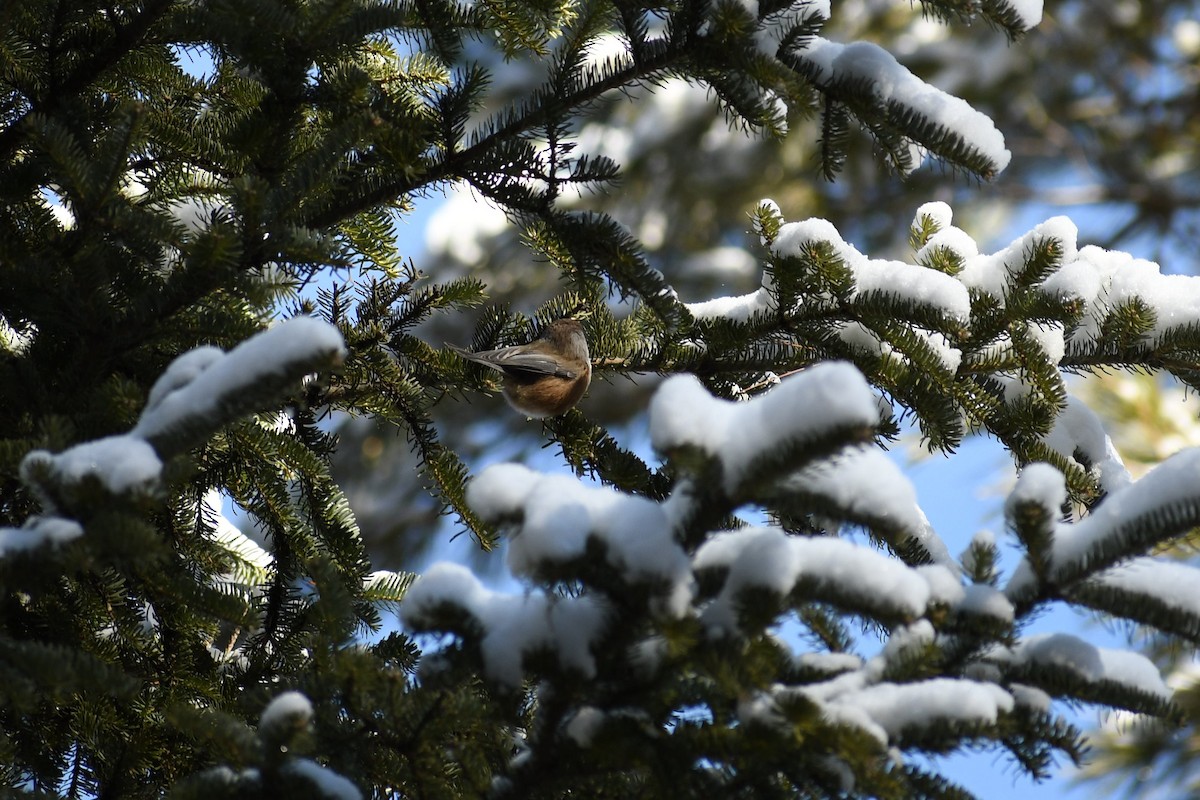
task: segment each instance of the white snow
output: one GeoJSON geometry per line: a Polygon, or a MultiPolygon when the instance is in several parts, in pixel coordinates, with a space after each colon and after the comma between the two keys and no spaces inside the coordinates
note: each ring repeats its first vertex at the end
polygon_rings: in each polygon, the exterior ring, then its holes
{"type": "MultiPolygon", "coordinates": [[[[825,242],[852,272],[852,296],[883,292],[897,299],[931,308],[966,324],[970,320],[969,290],[989,294],[1000,306],[1007,302],[1014,276],[1022,270],[1035,242],[1056,239],[1062,252],[1058,267],[1035,289],[1048,295],[1082,301],[1085,314],[1068,338],[1062,324],[1033,320],[1027,331],[1052,363],[1060,363],[1069,347],[1091,347],[1107,317],[1115,307],[1137,301],[1153,311],[1155,323],[1143,339],[1150,346],[1175,329],[1200,323],[1200,280],[1194,276],[1162,275],[1157,265],[1120,252],[1110,252],[1091,246],[1077,247],[1078,228],[1066,217],[1052,217],[993,254],[980,254],[972,237],[948,224],[953,217],[945,203],[927,203],[919,207],[916,220],[928,215],[941,227],[915,255],[916,264],[868,258],[846,243],[827,220],[813,219],[783,224],[771,248],[776,257],[799,256],[809,244],[825,242]],[[962,271],[955,277],[924,266],[938,250],[952,251],[962,262],[962,271]]],[[[687,306],[698,319],[719,316],[745,321],[753,314],[775,310],[777,303],[773,283],[765,273],[763,287],[747,295],[716,298],[687,306]]],[[[938,354],[949,373],[957,370],[962,355],[943,334],[918,329],[916,333],[938,354]]],[[[847,342],[885,356],[896,357],[891,347],[854,323],[840,333],[847,342]]],[[[1012,346],[1006,335],[988,345],[1001,352],[1012,346]]]]}
{"type": "Polygon", "coordinates": [[[771,311],[776,308],[776,302],[771,291],[764,287],[745,295],[714,298],[706,301],[684,304],[688,311],[697,319],[706,319],[719,317],[744,322],[756,315],[771,311]]]}
{"type": "Polygon", "coordinates": [[[1200,319],[1200,279],[1190,275],[1162,275],[1158,265],[1123,252],[1109,251],[1093,246],[1085,246],[1074,252],[1074,237],[1072,233],[1072,245],[1062,266],[1041,285],[1040,291],[1052,296],[1077,299],[1085,303],[1084,315],[1078,327],[1069,340],[1070,344],[1086,346],[1098,339],[1104,320],[1112,309],[1137,300],[1154,312],[1155,323],[1143,338],[1146,344],[1153,345],[1174,329],[1196,324],[1200,319]]]}
{"type": "Polygon", "coordinates": [[[847,449],[829,459],[822,460],[802,469],[784,483],[785,490],[796,490],[823,496],[845,510],[849,517],[863,516],[887,521],[918,541],[936,563],[954,567],[954,561],[943,542],[936,534],[918,503],[915,491],[911,483],[894,461],[876,447],[862,446],[847,449]]]}
{"type": "Polygon", "coordinates": [[[132,434],[150,441],[192,419],[214,417],[227,398],[250,390],[267,377],[284,373],[295,365],[321,360],[340,361],[346,351],[340,332],[332,324],[310,317],[298,316],[278,323],[267,330],[246,340],[225,355],[218,357],[217,348],[203,347],[198,355],[193,351],[180,357],[184,362],[181,367],[170,366],[152,389],[151,398],[132,434]]]}
{"type": "Polygon", "coordinates": [[[1137,482],[1107,497],[1103,503],[1085,518],[1071,525],[1060,525],[1055,534],[1052,552],[1052,568],[1060,572],[1066,567],[1074,568],[1097,559],[1106,545],[1119,548],[1119,542],[1113,541],[1119,536],[1121,526],[1129,527],[1140,517],[1161,512],[1162,508],[1173,504],[1194,502],[1197,487],[1200,483],[1200,449],[1190,449],[1175,455],[1158,465],[1137,482]]]}
{"type": "Polygon", "coordinates": [[[943,201],[930,201],[919,206],[914,216],[914,228],[923,217],[928,217],[939,231],[945,230],[951,226],[953,215],[951,207],[943,201]]]}
{"type": "Polygon", "coordinates": [[[919,652],[936,641],[937,633],[928,619],[918,619],[907,625],[895,628],[885,644],[879,657],[868,663],[868,672],[872,680],[876,680],[882,676],[888,663],[903,662],[909,652],[919,652]]]}
{"type": "Polygon", "coordinates": [[[1136,691],[1166,700],[1171,698],[1172,692],[1165,684],[1155,664],[1140,653],[1100,648],[1069,634],[1055,633],[1035,635],[1021,640],[1013,650],[1010,657],[1016,662],[1058,667],[1072,672],[1088,683],[1115,683],[1136,691]]]}
{"type": "Polygon", "coordinates": [[[1109,588],[1150,597],[1165,606],[1192,615],[1200,616],[1200,570],[1176,561],[1146,557],[1134,559],[1104,571],[1089,581],[1089,585],[1109,588]]]}
{"type": "Polygon", "coordinates": [[[1001,622],[1010,623],[1014,621],[1015,611],[1012,604],[1006,595],[998,590],[985,584],[972,584],[965,587],[964,596],[955,608],[959,611],[974,615],[990,617],[1001,622]]]}
{"type": "MultiPolygon", "coordinates": [[[[903,363],[909,360],[907,356],[890,343],[883,340],[875,332],[858,322],[845,322],[837,325],[839,339],[857,350],[870,355],[903,363]]],[[[939,359],[944,370],[952,374],[961,362],[962,352],[951,347],[945,338],[936,334],[932,334],[915,327],[910,330],[915,337],[922,339],[934,352],[939,359]]]]}
{"type": "Polygon", "coordinates": [[[746,528],[714,534],[698,551],[693,561],[694,570],[727,569],[729,573],[718,597],[702,611],[701,619],[714,637],[737,632],[737,609],[741,593],[749,588],[769,590],[784,597],[802,586],[806,597],[867,608],[888,616],[918,617],[923,613],[930,596],[929,584],[920,574],[896,560],[871,549],[831,537],[805,537],[791,536],[777,528],[746,528]]]}
{"type": "Polygon", "coordinates": [[[1074,459],[1076,451],[1083,455],[1104,491],[1111,494],[1129,485],[1132,479],[1098,416],[1082,401],[1072,396],[1054,421],[1052,429],[1044,438],[1045,443],[1052,449],[1067,458],[1074,459]]]}
{"type": "Polygon", "coordinates": [[[606,716],[604,712],[592,706],[582,706],[575,712],[567,723],[565,729],[566,735],[582,748],[590,748],[597,732],[601,729],[606,716]]]}
{"type": "Polygon", "coordinates": [[[414,582],[401,605],[401,620],[413,630],[427,630],[434,624],[439,612],[449,607],[469,615],[481,630],[481,647],[486,675],[493,680],[513,688],[518,687],[524,677],[524,657],[540,649],[555,652],[561,667],[579,672],[588,679],[595,676],[596,665],[590,649],[604,631],[607,615],[601,604],[592,597],[551,597],[537,592],[509,595],[488,590],[465,566],[440,561],[414,582]]]}
{"type": "Polygon", "coordinates": [[[936,251],[943,250],[957,255],[964,265],[968,260],[979,256],[978,246],[974,239],[964,231],[956,227],[949,226],[943,228],[931,236],[923,247],[916,252],[914,257],[917,263],[927,263],[936,251]]]}
{"type": "Polygon", "coordinates": [[[953,607],[961,603],[967,594],[957,571],[946,566],[938,564],[927,564],[914,568],[925,580],[929,587],[929,602],[953,607]]]}
{"type": "MultiPolygon", "coordinates": [[[[770,247],[775,258],[802,257],[806,250],[817,243],[829,246],[834,254],[849,269],[852,280],[849,297],[883,295],[930,309],[965,325],[970,317],[970,293],[955,277],[925,266],[897,261],[869,259],[841,238],[834,226],[826,220],[815,218],[783,224],[770,247]]],[[[775,311],[778,303],[771,274],[764,272],[762,288],[745,295],[722,297],[687,305],[689,312],[698,319],[721,317],[743,322],[755,315],[775,311]]],[[[942,332],[918,329],[913,330],[937,356],[948,373],[956,373],[963,354],[942,332]]],[[[874,334],[857,323],[849,321],[839,333],[848,343],[872,353],[903,358],[874,334]]],[[[773,201],[765,200],[764,204],[774,206],[773,201]]]]}
{"type": "Polygon", "coordinates": [[[304,777],[313,784],[322,797],[332,800],[361,800],[362,795],[358,788],[348,779],[331,770],[305,758],[295,758],[285,764],[283,771],[304,777]]]}
{"type": "Polygon", "coordinates": [[[797,668],[835,675],[862,668],[863,662],[860,657],[852,653],[816,652],[794,654],[793,663],[797,668]]]}
{"type": "Polygon", "coordinates": [[[38,328],[33,322],[26,322],[22,325],[20,330],[14,328],[4,316],[0,313],[0,351],[5,351],[12,356],[26,356],[37,336],[38,328]]]}
{"type": "Polygon", "coordinates": [[[820,683],[791,687],[775,686],[773,693],[779,700],[798,694],[817,704],[830,722],[855,726],[873,737],[883,747],[908,732],[943,722],[993,724],[1002,713],[1011,712],[1014,706],[1013,696],[993,683],[970,680],[943,678],[900,684],[880,681],[889,661],[900,656],[908,647],[930,640],[933,629],[925,622],[914,627],[909,635],[900,635],[901,641],[886,648],[883,653],[867,662],[862,669],[841,675],[820,683]]]}
{"type": "Polygon", "coordinates": [[[308,725],[312,718],[314,711],[311,703],[305,695],[297,691],[286,691],[273,698],[261,714],[259,725],[259,729],[274,730],[289,730],[300,729],[308,725]]]}
{"type": "MultiPolygon", "coordinates": [[[[78,489],[93,481],[111,494],[147,498],[159,489],[163,464],[151,441],[160,434],[195,417],[211,416],[240,391],[250,391],[261,378],[323,355],[328,360],[340,359],[346,350],[336,327],[315,319],[298,316],[244,342],[227,355],[215,347],[201,347],[177,357],[154,384],[138,424],[129,434],[115,435],[79,444],[57,454],[38,449],[27,453],[20,465],[20,477],[37,495],[46,511],[68,510],[79,500],[78,489]]],[[[249,565],[260,568],[270,557],[230,526],[221,526],[219,509],[208,509],[217,522],[216,540],[249,565]]],[[[59,526],[32,533],[36,528],[9,529],[3,539],[8,540],[3,549],[27,548],[41,541],[62,541],[77,535],[76,528],[59,526]]]]}
{"type": "Polygon", "coordinates": [[[780,41],[786,31],[793,16],[799,16],[809,20],[819,17],[826,21],[830,19],[830,0],[793,0],[781,7],[777,5],[771,14],[760,20],[761,9],[759,0],[740,0],[740,4],[757,24],[754,34],[756,49],[763,55],[774,59],[780,41]]]}
{"type": "Polygon", "coordinates": [[[100,480],[111,493],[120,494],[150,491],[157,486],[161,473],[162,463],[147,442],[132,436],[114,436],[80,444],[54,456],[55,468],[59,477],[64,483],[78,483],[88,477],[94,477],[100,480]]]}
{"type": "MultiPolygon", "coordinates": [[[[221,512],[222,498],[219,492],[212,490],[205,495],[202,508],[205,517],[213,526],[212,539],[236,558],[244,569],[264,579],[274,562],[273,556],[256,541],[245,534],[221,512]]],[[[221,575],[217,580],[241,583],[233,574],[221,575]]]]}
{"type": "Polygon", "coordinates": [[[1008,496],[1005,506],[1006,515],[1011,519],[1015,513],[1018,505],[1033,503],[1046,510],[1051,519],[1056,519],[1068,497],[1064,476],[1054,467],[1048,463],[1035,462],[1027,465],[1022,469],[1014,487],[1008,496]]]}
{"type": "Polygon", "coordinates": [[[794,52],[817,69],[815,79],[819,85],[827,86],[835,83],[865,81],[879,102],[896,104],[910,110],[959,137],[993,163],[996,172],[1002,171],[1009,163],[1012,154],[1005,148],[1004,138],[991,120],[961,99],[945,93],[919,79],[903,66],[887,51],[875,44],[861,41],[845,45],[814,36],[805,47],[794,52]]]}
{"type": "Polygon", "coordinates": [[[118,435],[79,444],[55,455],[43,450],[30,451],[21,463],[21,478],[28,484],[37,483],[36,475],[43,470],[47,471],[49,480],[69,490],[89,480],[96,481],[112,494],[149,495],[157,489],[161,476],[162,464],[152,447],[140,437],[128,435],[118,435]]]}
{"type": "Polygon", "coordinates": [[[860,426],[871,427],[878,423],[879,411],[872,390],[855,367],[844,362],[826,362],[783,380],[772,391],[741,404],[712,397],[694,376],[678,375],[667,379],[656,392],[650,407],[650,433],[654,448],[667,455],[682,447],[694,447],[722,461],[726,490],[733,492],[745,478],[745,472],[759,459],[789,445],[827,434],[832,428],[860,426]]]}
{"type": "Polygon", "coordinates": [[[958,278],[968,288],[989,294],[1003,305],[1008,292],[1011,279],[1025,267],[1026,260],[1035,242],[1052,238],[1059,242],[1063,252],[1062,264],[1067,264],[1075,259],[1078,229],[1066,216],[1055,216],[1036,226],[996,253],[976,256],[968,259],[958,278]]]}
{"type": "Polygon", "coordinates": [[[611,488],[586,486],[577,479],[563,475],[544,475],[515,464],[503,464],[487,468],[467,486],[467,503],[485,519],[500,521],[515,518],[520,520],[516,535],[511,538],[506,560],[514,575],[536,577],[550,566],[584,558],[589,540],[602,542],[608,563],[634,582],[663,583],[668,591],[664,610],[673,617],[682,617],[691,598],[691,574],[687,556],[674,539],[667,514],[659,504],[642,497],[624,494],[611,488]]]}
{"type": "Polygon", "coordinates": [[[974,574],[977,566],[975,559],[977,553],[982,554],[990,551],[995,552],[996,548],[995,534],[991,531],[984,529],[976,532],[969,546],[961,555],[961,562],[964,569],[967,573],[974,574]]]}
{"type": "Polygon", "coordinates": [[[1037,577],[1034,573],[1032,566],[1027,558],[1022,558],[1018,563],[1004,590],[1005,596],[1013,603],[1019,603],[1032,598],[1037,588],[1037,577]]]}
{"type": "Polygon", "coordinates": [[[1039,346],[1049,362],[1056,364],[1060,363],[1065,355],[1066,346],[1064,326],[1060,323],[1050,323],[1032,322],[1027,329],[1030,338],[1039,346]]]}
{"type": "Polygon", "coordinates": [[[83,535],[83,529],[76,521],[54,516],[35,516],[28,517],[21,528],[0,527],[0,558],[14,552],[30,550],[46,544],[56,545],[68,542],[83,535]]]}
{"type": "Polygon", "coordinates": [[[189,384],[204,371],[223,358],[225,354],[220,348],[212,346],[201,346],[176,357],[154,384],[147,398],[146,409],[157,407],[165,397],[172,392],[189,384]]]}
{"type": "Polygon", "coordinates": [[[1052,699],[1050,695],[1044,691],[1035,687],[1014,683],[1008,687],[1017,705],[1044,713],[1049,713],[1051,709],[1052,699]]]}
{"type": "Polygon", "coordinates": [[[1043,14],[1043,0],[1002,0],[1003,3],[1013,9],[1020,18],[1022,30],[1028,30],[1036,26],[1041,22],[1043,14]]]}
{"type": "MultiPolygon", "coordinates": [[[[1057,521],[1060,511],[1068,496],[1064,476],[1052,465],[1038,462],[1026,465],[1022,470],[1013,489],[1009,494],[1005,504],[1005,515],[1010,521],[1015,518],[1018,506],[1031,503],[1045,510],[1052,530],[1062,530],[1057,521]]],[[[1036,577],[1027,558],[1022,558],[1005,588],[1005,595],[1011,602],[1018,602],[1036,588],[1036,577]]]]}
{"type": "Polygon", "coordinates": [[[835,255],[849,267],[854,278],[854,296],[875,293],[886,294],[905,301],[937,310],[948,316],[965,322],[970,316],[969,292],[953,277],[923,266],[896,261],[870,259],[842,239],[835,227],[825,219],[811,218],[803,221],[786,223],[780,229],[772,245],[772,252],[778,257],[800,257],[812,244],[825,243],[831,247],[835,255]]]}
{"type": "Polygon", "coordinates": [[[202,776],[208,781],[220,781],[230,787],[240,784],[252,786],[258,789],[261,781],[261,772],[256,768],[247,768],[239,771],[235,771],[227,765],[218,765],[201,771],[198,775],[202,776]]]}
{"type": "MultiPolygon", "coordinates": [[[[926,215],[940,228],[914,256],[915,264],[868,258],[844,241],[829,221],[812,219],[782,224],[771,247],[774,257],[800,256],[813,243],[826,243],[852,274],[851,297],[880,293],[936,311],[967,326],[970,322],[970,291],[988,295],[993,302],[1003,307],[1014,289],[1013,279],[1023,271],[1036,243],[1055,239],[1062,254],[1056,266],[1033,290],[1061,299],[1079,301],[1083,314],[1069,335],[1062,323],[1031,320],[1025,332],[1052,363],[1060,363],[1070,350],[1095,347],[1106,319],[1116,307],[1140,303],[1153,313],[1154,323],[1142,339],[1143,346],[1152,347],[1175,330],[1200,323],[1200,278],[1188,275],[1163,275],[1158,265],[1122,252],[1111,252],[1092,246],[1079,247],[1077,226],[1064,216],[1051,217],[995,253],[981,254],[971,236],[949,224],[954,216],[946,204],[935,202],[920,206],[913,225],[926,215]],[[954,254],[963,265],[956,276],[926,266],[941,250],[954,254]]],[[[764,273],[762,288],[745,295],[716,298],[686,306],[698,318],[724,317],[742,322],[757,314],[777,311],[778,300],[771,275],[764,273]]],[[[846,322],[838,333],[846,343],[886,358],[906,358],[857,322],[846,322]]],[[[944,333],[915,328],[913,332],[931,348],[949,374],[957,371],[963,355],[944,333]]],[[[1109,492],[1121,484],[1123,471],[1111,457],[1100,472],[1109,492]]],[[[983,344],[992,357],[1006,357],[1014,346],[1007,333],[983,344]]],[[[1007,379],[1006,398],[1018,396],[1028,388],[1015,377],[998,376],[1007,379]]],[[[806,56],[834,55],[841,46],[825,43],[806,56]]],[[[807,302],[828,302],[833,298],[808,297],[807,302]]],[[[778,214],[776,204],[766,199],[762,202],[778,214]]]]}
{"type": "Polygon", "coordinates": [[[1014,706],[1013,696],[995,684],[963,680],[941,678],[905,684],[881,683],[833,699],[831,705],[852,705],[860,709],[886,732],[893,741],[903,732],[949,721],[965,723],[994,724],[1002,713],[1011,712],[1014,706]]]}
{"type": "Polygon", "coordinates": [[[736,714],[740,723],[744,725],[757,725],[784,730],[788,729],[789,723],[779,707],[776,699],[782,686],[776,685],[772,691],[757,691],[742,694],[738,699],[736,707],[736,714]]]}

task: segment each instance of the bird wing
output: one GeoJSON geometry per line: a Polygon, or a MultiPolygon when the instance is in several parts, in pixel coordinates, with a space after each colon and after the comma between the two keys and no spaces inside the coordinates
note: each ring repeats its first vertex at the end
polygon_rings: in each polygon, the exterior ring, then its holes
{"type": "Polygon", "coordinates": [[[449,348],[468,360],[484,365],[501,372],[519,373],[524,376],[551,375],[565,379],[573,379],[578,377],[577,373],[561,366],[550,356],[525,351],[522,346],[514,346],[485,351],[471,352],[450,343],[445,343],[449,348]]]}
{"type": "Polygon", "coordinates": [[[513,370],[532,375],[551,375],[565,379],[573,379],[577,377],[576,373],[563,367],[553,358],[542,354],[526,352],[521,352],[516,348],[506,348],[500,351],[496,359],[499,366],[505,370],[513,370]],[[518,350],[507,354],[505,350],[518,350]]]}

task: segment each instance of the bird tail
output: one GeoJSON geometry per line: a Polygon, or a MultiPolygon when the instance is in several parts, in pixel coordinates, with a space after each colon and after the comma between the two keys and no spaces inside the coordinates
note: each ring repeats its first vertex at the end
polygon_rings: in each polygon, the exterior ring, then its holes
{"type": "Polygon", "coordinates": [[[467,360],[490,368],[500,372],[504,372],[502,368],[489,359],[452,343],[444,342],[445,346],[467,360]]]}

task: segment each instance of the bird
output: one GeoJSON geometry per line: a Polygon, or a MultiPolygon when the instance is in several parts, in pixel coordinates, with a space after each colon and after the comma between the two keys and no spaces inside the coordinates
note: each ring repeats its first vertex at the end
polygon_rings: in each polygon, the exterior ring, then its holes
{"type": "Polygon", "coordinates": [[[549,323],[537,338],[526,344],[473,352],[447,342],[447,347],[469,361],[483,365],[501,373],[503,377],[503,396],[514,410],[531,418],[540,419],[563,414],[577,404],[589,387],[592,371],[589,349],[582,325],[576,319],[564,318],[549,323]]]}

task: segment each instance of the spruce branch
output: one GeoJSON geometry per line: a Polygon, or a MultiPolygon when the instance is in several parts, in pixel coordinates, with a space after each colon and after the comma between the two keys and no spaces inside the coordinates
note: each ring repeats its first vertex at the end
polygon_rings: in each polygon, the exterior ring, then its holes
{"type": "MultiPolygon", "coordinates": [[[[672,41],[661,48],[647,48],[650,52],[640,61],[612,71],[561,96],[548,91],[537,92],[534,100],[518,111],[495,118],[482,126],[483,133],[465,148],[453,147],[447,149],[442,157],[426,164],[420,172],[385,182],[364,193],[348,196],[344,202],[318,214],[304,216],[306,226],[318,229],[328,227],[384,202],[466,176],[487,174],[487,163],[496,161],[502,149],[515,140],[570,116],[611,91],[641,83],[652,82],[658,77],[666,74],[686,57],[682,45],[672,41]]],[[[455,135],[450,141],[457,142],[459,137],[455,135]]]]}
{"type": "Polygon", "coordinates": [[[65,75],[57,75],[51,72],[47,85],[38,87],[27,93],[28,107],[0,132],[0,161],[8,162],[29,133],[27,123],[34,114],[53,115],[65,111],[71,101],[89,87],[107,78],[109,72],[133,51],[145,43],[146,33],[171,10],[174,0],[147,0],[131,18],[122,21],[117,13],[110,16],[110,31],[104,44],[84,54],[65,75]]]}

